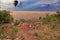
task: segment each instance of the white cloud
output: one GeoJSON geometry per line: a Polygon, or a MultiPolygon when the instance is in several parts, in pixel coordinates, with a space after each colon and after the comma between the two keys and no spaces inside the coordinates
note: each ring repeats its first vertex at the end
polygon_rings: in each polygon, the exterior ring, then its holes
{"type": "MultiPolygon", "coordinates": [[[[8,5],[12,6],[13,5],[13,1],[15,0],[0,0],[0,4],[5,5],[7,5],[10,6],[8,5]]],[[[18,0],[19,2],[22,1],[28,1],[26,0],[18,0]]]]}
{"type": "MultiPolygon", "coordinates": [[[[24,8],[27,9],[25,8],[30,8],[38,5],[42,7],[42,6],[46,6],[44,5],[39,5],[42,4],[51,4],[56,3],[60,0],[17,0],[20,1],[34,1],[36,2],[29,5],[24,6],[23,10],[24,8]]],[[[14,0],[0,0],[0,4],[2,5],[2,8],[11,8],[12,7],[13,8],[14,7],[12,3],[13,3],[14,0]]]]}
{"type": "Polygon", "coordinates": [[[15,1],[13,0],[1,0],[1,2],[5,3],[9,3],[15,1]]]}
{"type": "Polygon", "coordinates": [[[27,0],[17,0],[20,1],[29,1],[27,0]]]}
{"type": "Polygon", "coordinates": [[[60,4],[55,4],[52,6],[60,6],[60,4]]]}
{"type": "MultiPolygon", "coordinates": [[[[13,1],[15,0],[0,0],[0,3],[1,9],[10,9],[14,8],[13,1]]],[[[28,1],[26,0],[18,0],[19,2],[22,1],[28,1]]]]}
{"type": "Polygon", "coordinates": [[[5,9],[13,7],[13,3],[12,5],[13,1],[14,0],[0,0],[0,5],[1,3],[0,7],[1,5],[1,9],[5,9]]]}
{"type": "MultiPolygon", "coordinates": [[[[14,1],[15,0],[0,0],[1,2],[6,3],[10,3],[14,1]]],[[[17,0],[20,1],[28,1],[26,0],[17,0]]]]}
{"type": "Polygon", "coordinates": [[[44,5],[39,6],[42,7],[47,6],[43,4],[44,5]]]}
{"type": "Polygon", "coordinates": [[[27,9],[25,8],[30,8],[34,6],[40,5],[41,6],[40,4],[44,5],[42,4],[51,4],[56,3],[60,0],[40,0],[30,5],[28,5],[25,7],[23,8],[27,9]]]}

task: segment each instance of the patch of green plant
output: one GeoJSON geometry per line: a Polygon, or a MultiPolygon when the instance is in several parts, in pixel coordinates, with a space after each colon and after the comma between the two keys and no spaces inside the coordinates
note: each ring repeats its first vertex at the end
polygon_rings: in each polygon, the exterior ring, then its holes
{"type": "Polygon", "coordinates": [[[54,13],[54,15],[50,16],[47,14],[45,18],[43,18],[39,17],[39,20],[42,21],[42,22],[47,24],[48,23],[52,23],[60,21],[60,12],[58,10],[55,15],[54,13]]]}
{"type": "Polygon", "coordinates": [[[14,24],[16,26],[20,23],[19,19],[18,21],[17,19],[14,24]]]}
{"type": "Polygon", "coordinates": [[[0,34],[0,39],[3,39],[7,37],[7,33],[3,33],[5,32],[1,33],[0,34]]]}
{"type": "Polygon", "coordinates": [[[42,19],[42,17],[39,17],[39,19],[42,19]]]}
{"type": "Polygon", "coordinates": [[[16,20],[14,25],[16,26],[21,23],[26,22],[26,20],[22,19],[18,20],[16,20]]]}
{"type": "Polygon", "coordinates": [[[50,23],[56,22],[60,20],[56,17],[54,16],[46,16],[46,18],[41,18],[40,21],[42,21],[42,22],[47,24],[50,23]]]}
{"type": "Polygon", "coordinates": [[[56,19],[57,17],[60,22],[60,11],[55,12],[58,14],[55,15],[56,19]]]}
{"type": "Polygon", "coordinates": [[[49,17],[41,19],[42,22],[45,23],[52,23],[58,21],[58,19],[54,17],[49,17]]]}
{"type": "Polygon", "coordinates": [[[13,27],[11,33],[10,31],[9,35],[12,39],[17,35],[18,31],[16,27],[13,27]]]}
{"type": "Polygon", "coordinates": [[[38,37],[38,33],[36,32],[35,31],[33,35],[37,37],[38,37]]]}
{"type": "Polygon", "coordinates": [[[26,22],[26,20],[24,19],[20,19],[20,22],[26,22]]]}
{"type": "Polygon", "coordinates": [[[8,28],[9,27],[4,26],[0,26],[0,38],[2,39],[7,37],[7,32],[6,32],[8,28]]]}
{"type": "Polygon", "coordinates": [[[3,23],[9,23],[13,21],[13,17],[11,16],[9,11],[3,10],[4,11],[0,11],[0,24],[3,23]]]}

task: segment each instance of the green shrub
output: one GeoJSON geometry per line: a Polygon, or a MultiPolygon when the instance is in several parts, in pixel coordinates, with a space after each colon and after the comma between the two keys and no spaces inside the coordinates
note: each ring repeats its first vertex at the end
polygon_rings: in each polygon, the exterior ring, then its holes
{"type": "Polygon", "coordinates": [[[6,32],[8,28],[5,26],[0,26],[0,39],[6,38],[7,36],[7,32],[6,32]]]}
{"type": "Polygon", "coordinates": [[[17,28],[15,27],[13,27],[11,33],[10,31],[9,35],[13,40],[15,38],[18,32],[17,28]]]}
{"type": "Polygon", "coordinates": [[[17,19],[14,24],[16,26],[20,23],[19,19],[18,21],[17,19]]]}
{"type": "Polygon", "coordinates": [[[56,19],[57,17],[60,22],[60,11],[55,12],[58,14],[55,15],[56,19]]]}
{"type": "Polygon", "coordinates": [[[13,19],[11,15],[9,13],[11,12],[4,10],[2,11],[0,11],[0,23],[9,23],[13,21],[13,19]]]}
{"type": "Polygon", "coordinates": [[[38,33],[36,32],[35,31],[33,35],[37,37],[38,37],[38,33]]]}
{"type": "Polygon", "coordinates": [[[44,23],[49,23],[58,22],[60,20],[58,19],[60,18],[56,17],[57,15],[55,13],[55,17],[54,15],[52,16],[50,16],[46,15],[46,18],[38,19],[44,23]]]}
{"type": "Polygon", "coordinates": [[[39,19],[42,19],[42,17],[39,17],[39,19]]]}
{"type": "Polygon", "coordinates": [[[14,25],[16,26],[21,23],[26,22],[26,20],[22,19],[18,20],[16,20],[14,25]]]}
{"type": "Polygon", "coordinates": [[[45,23],[52,23],[57,21],[59,20],[55,17],[49,17],[41,19],[42,22],[45,23]]]}
{"type": "Polygon", "coordinates": [[[9,31],[12,31],[8,33],[9,28],[5,26],[0,26],[0,39],[3,39],[7,37],[8,36],[12,39],[14,39],[16,36],[18,32],[18,30],[15,26],[11,28],[11,30],[9,31]]]}
{"type": "Polygon", "coordinates": [[[26,20],[24,19],[20,19],[20,22],[26,22],[26,20]]]}

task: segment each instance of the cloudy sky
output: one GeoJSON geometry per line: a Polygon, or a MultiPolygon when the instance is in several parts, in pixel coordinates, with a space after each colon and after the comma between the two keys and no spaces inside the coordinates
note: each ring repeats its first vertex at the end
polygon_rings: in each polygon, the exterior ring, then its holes
{"type": "Polygon", "coordinates": [[[22,1],[22,6],[18,4],[17,7],[14,7],[13,2],[15,0],[0,0],[0,9],[4,9],[11,10],[39,10],[43,8],[46,8],[46,5],[49,4],[56,8],[57,9],[59,9],[60,7],[60,0],[18,0],[20,4],[20,1],[22,1]]]}

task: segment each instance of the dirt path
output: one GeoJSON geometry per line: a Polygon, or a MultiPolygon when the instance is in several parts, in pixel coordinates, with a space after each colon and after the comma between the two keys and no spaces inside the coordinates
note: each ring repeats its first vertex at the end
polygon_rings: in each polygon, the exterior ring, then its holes
{"type": "Polygon", "coordinates": [[[26,40],[39,40],[37,38],[28,32],[28,29],[24,28],[26,27],[21,26],[18,28],[21,33],[22,33],[26,40]]]}

